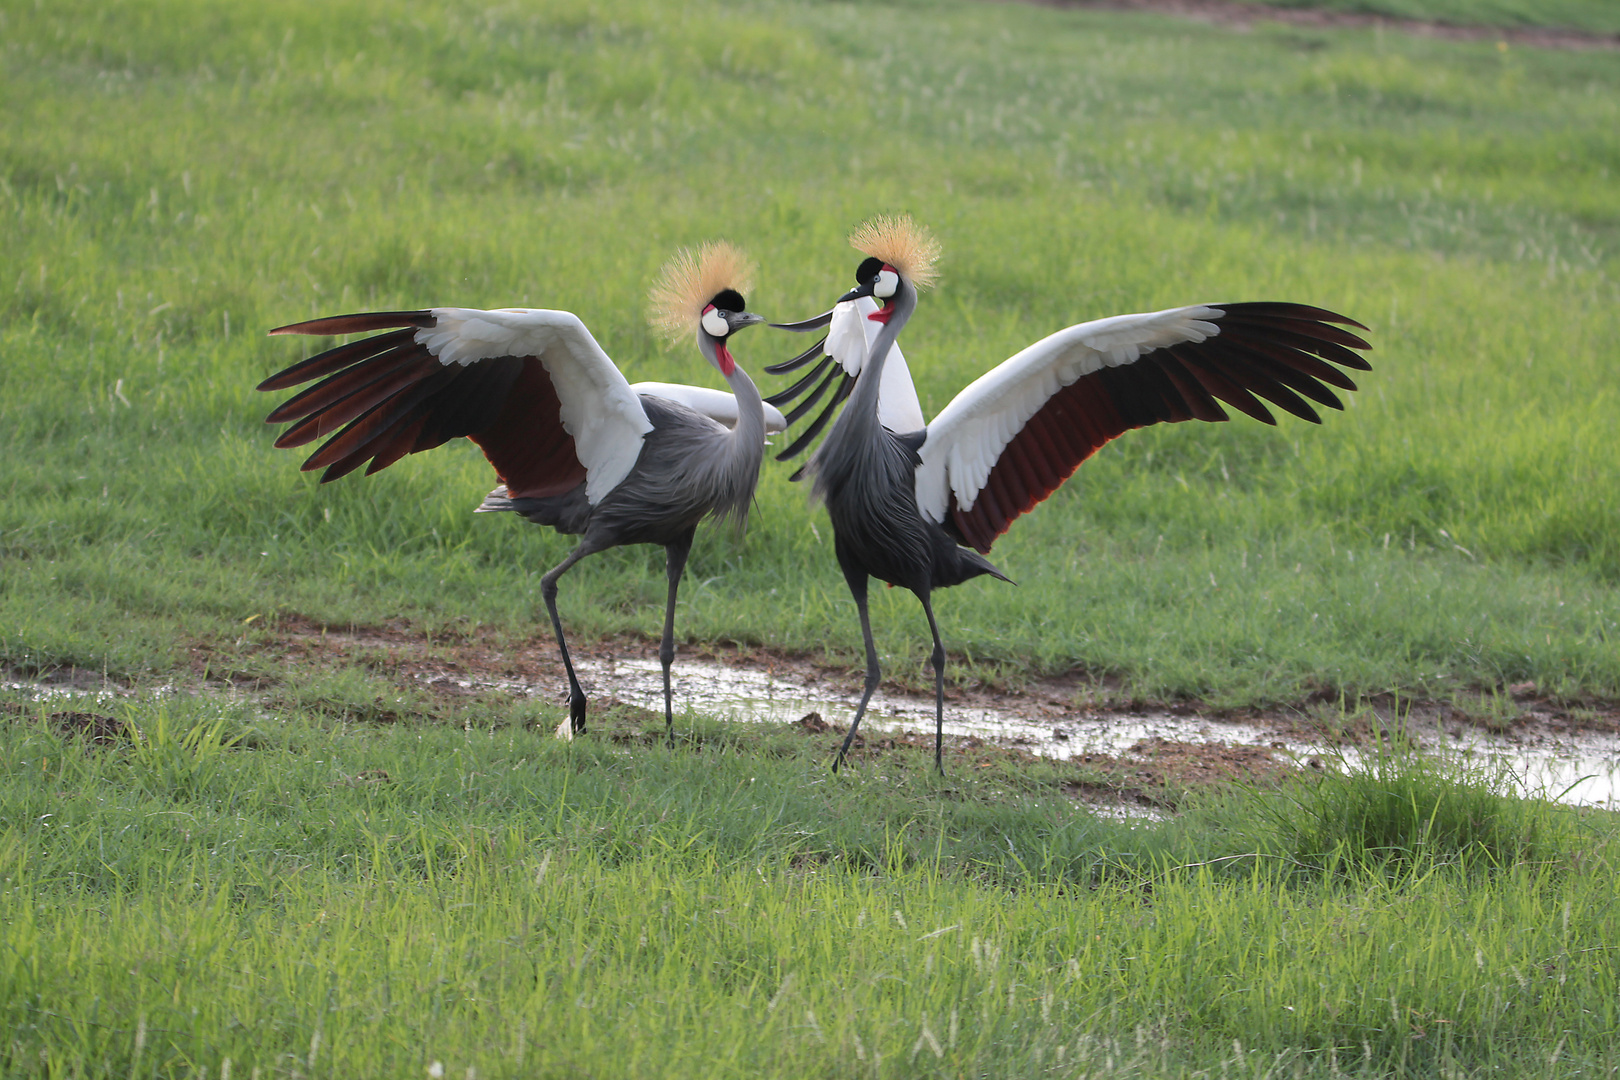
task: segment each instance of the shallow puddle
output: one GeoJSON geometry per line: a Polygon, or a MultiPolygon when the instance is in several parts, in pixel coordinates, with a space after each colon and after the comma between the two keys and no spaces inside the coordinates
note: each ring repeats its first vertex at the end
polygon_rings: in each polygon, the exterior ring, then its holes
{"type": "Polygon", "coordinates": [[[126,695],[110,684],[95,688],[13,680],[0,683],[0,692],[19,694],[31,700],[40,702],[107,703],[126,695]]]}
{"type": "MultiPolygon", "coordinates": [[[[1360,762],[1358,753],[1281,736],[1265,725],[1158,713],[1068,713],[1045,723],[996,709],[946,702],[944,731],[949,736],[973,736],[1059,760],[1096,753],[1129,759],[1138,743],[1160,741],[1179,744],[1261,747],[1281,760],[1303,765],[1312,758],[1341,757],[1352,767],[1360,762]]],[[[1459,754],[1488,768],[1504,768],[1521,794],[1615,810],[1620,808],[1620,736],[1597,734],[1558,736],[1547,734],[1496,736],[1469,728],[1423,740],[1429,749],[1459,754]]],[[[817,681],[813,686],[785,675],[705,661],[677,659],[671,678],[676,715],[689,711],[744,721],[794,722],[813,712],[832,725],[847,726],[859,701],[860,682],[817,681]]],[[[580,663],[579,673],[589,695],[610,693],[618,699],[660,713],[663,707],[661,669],[654,659],[622,658],[580,663]]],[[[932,732],[935,723],[932,697],[884,693],[876,692],[861,725],[863,730],[932,732]]]]}
{"type": "MultiPolygon", "coordinates": [[[[1258,747],[1282,761],[1302,766],[1314,759],[1339,757],[1352,767],[1360,762],[1359,753],[1284,736],[1267,725],[1156,713],[1089,713],[1053,707],[1050,719],[1038,720],[1007,710],[946,700],[944,729],[948,737],[974,737],[1056,759],[1098,754],[1131,761],[1140,745],[1258,747]]],[[[1496,736],[1465,725],[1419,738],[1429,749],[1460,755],[1491,770],[1502,770],[1521,794],[1620,811],[1620,736],[1600,733],[1558,734],[1533,728],[1496,736]]],[[[742,721],[792,723],[813,712],[832,725],[847,726],[859,701],[860,679],[819,679],[701,660],[677,659],[672,678],[676,716],[691,712],[742,721]]],[[[588,695],[595,699],[611,697],[661,714],[663,708],[661,670],[655,659],[626,657],[609,659],[582,659],[577,668],[588,695]]],[[[932,733],[934,723],[933,696],[888,693],[878,690],[863,721],[863,731],[932,733]]],[[[0,684],[0,689],[42,701],[108,703],[129,693],[113,686],[12,680],[0,684]]],[[[450,685],[469,691],[492,690],[524,696],[558,696],[561,684],[443,674],[417,677],[424,685],[450,685]]],[[[174,687],[161,687],[158,695],[177,693],[174,687]]]]}
{"type": "MultiPolygon", "coordinates": [[[[1163,714],[1069,714],[1052,722],[1036,721],[997,709],[946,701],[944,729],[947,736],[976,737],[1060,759],[1099,753],[1119,756],[1144,739],[1161,738],[1175,742],[1268,744],[1262,728],[1240,724],[1221,724],[1163,714]]],[[[704,661],[677,661],[671,676],[675,713],[689,711],[736,720],[762,722],[794,722],[814,712],[830,723],[846,727],[859,703],[861,683],[855,676],[846,684],[818,680],[814,687],[787,676],[704,661]]],[[[661,670],[657,661],[631,658],[588,662],[578,667],[588,693],[611,692],[617,699],[661,713],[663,706],[661,670]]],[[[880,687],[871,700],[861,727],[893,733],[908,730],[931,733],[936,723],[933,697],[885,693],[880,687]]]]}

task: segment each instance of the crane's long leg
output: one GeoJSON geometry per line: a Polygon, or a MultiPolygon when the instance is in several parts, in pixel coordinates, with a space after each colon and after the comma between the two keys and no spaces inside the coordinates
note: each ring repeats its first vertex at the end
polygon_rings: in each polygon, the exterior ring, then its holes
{"type": "Polygon", "coordinates": [[[868,576],[863,572],[845,568],[846,579],[858,610],[867,662],[867,670],[863,694],[848,731],[833,766],[833,772],[837,772],[853,742],[860,722],[871,698],[881,679],[881,672],[870,624],[868,605],[868,576]]]}
{"type": "Polygon", "coordinates": [[[928,593],[921,593],[919,597],[925,612],[932,635],[934,647],[931,660],[935,675],[936,699],[936,767],[942,777],[944,775],[942,760],[943,704],[944,671],[946,655],[928,593]]]}
{"type": "Polygon", "coordinates": [[[557,566],[543,576],[541,584],[542,595],[547,607],[567,674],[570,693],[569,708],[570,732],[578,734],[586,730],[585,722],[587,701],[577,679],[566,642],[556,603],[558,579],[577,562],[602,548],[587,539],[577,547],[557,566]]]}
{"type": "Polygon", "coordinates": [[[675,652],[674,639],[674,620],[677,594],[696,529],[688,531],[674,542],[666,545],[666,568],[668,583],[668,595],[664,626],[659,656],[662,669],[668,745],[674,747],[671,676],[671,668],[675,652]]]}

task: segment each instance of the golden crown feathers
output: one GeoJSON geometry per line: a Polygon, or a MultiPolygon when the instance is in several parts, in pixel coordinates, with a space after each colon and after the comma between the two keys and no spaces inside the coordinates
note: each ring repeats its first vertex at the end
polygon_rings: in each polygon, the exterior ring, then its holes
{"type": "Polygon", "coordinates": [[[667,262],[649,293],[649,319],[656,331],[674,344],[695,334],[704,310],[717,294],[729,289],[744,295],[753,287],[754,264],[737,248],[728,242],[717,241],[702,245],[696,252],[683,248],[667,262]]]}
{"type": "Polygon", "coordinates": [[[917,288],[931,287],[937,280],[936,264],[941,252],[940,244],[926,228],[915,223],[908,214],[895,217],[881,216],[864,223],[848,238],[852,247],[869,256],[877,258],[894,267],[917,288]]]}

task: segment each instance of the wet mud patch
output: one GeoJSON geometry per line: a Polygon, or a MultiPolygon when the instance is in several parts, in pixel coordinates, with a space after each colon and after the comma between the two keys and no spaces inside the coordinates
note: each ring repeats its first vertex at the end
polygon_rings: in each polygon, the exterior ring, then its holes
{"type": "MultiPolygon", "coordinates": [[[[1174,807],[1188,792],[1238,782],[1263,784],[1301,769],[1355,766],[1370,746],[1407,745],[1504,763],[1524,793],[1620,810],[1620,705],[1606,701],[1579,707],[1551,700],[1526,683],[1439,703],[1372,697],[1349,702],[1325,691],[1288,708],[1220,711],[1193,703],[1157,705],[1128,699],[1119,686],[1078,673],[1057,677],[1015,677],[1002,684],[969,678],[946,689],[945,751],[948,769],[1021,768],[1044,761],[1043,783],[1061,786],[1078,798],[1174,807]]],[[[425,631],[399,621],[379,626],[331,627],[301,616],[281,614],[230,644],[196,644],[191,668],[207,690],[250,693],[269,707],[308,708],[352,722],[447,722],[473,726],[556,723],[566,707],[564,672],[550,636],[519,636],[472,624],[425,631]],[[546,708],[511,708],[523,700],[546,708]]],[[[768,725],[823,744],[830,763],[860,698],[861,672],[828,659],[757,648],[696,643],[682,645],[673,674],[676,740],[690,745],[716,737],[699,720],[709,717],[768,725]]],[[[589,733],[625,744],[649,744],[664,737],[662,682],[655,641],[629,636],[570,644],[590,704],[589,733]]],[[[921,673],[901,666],[900,679],[885,682],[874,697],[852,750],[852,766],[896,753],[933,753],[935,704],[921,673]]],[[[6,684],[34,698],[54,697],[87,702],[130,692],[81,672],[48,686],[43,680],[6,684]]]]}
{"type": "Polygon", "coordinates": [[[83,738],[88,745],[103,747],[130,743],[132,738],[129,726],[125,721],[101,714],[73,711],[51,713],[46,719],[52,728],[69,737],[83,738]]]}
{"type": "Polygon", "coordinates": [[[1278,758],[1271,748],[1250,745],[1196,744],[1174,741],[1156,736],[1133,744],[1129,751],[1133,776],[1142,786],[1161,789],[1187,788],[1234,783],[1276,783],[1294,771],[1292,763],[1278,758]]]}
{"type": "MultiPolygon", "coordinates": [[[[1620,711],[1611,702],[1576,709],[1542,697],[1531,683],[1455,703],[1372,697],[1349,703],[1328,692],[1293,707],[1270,710],[1213,710],[1193,704],[1158,706],[1122,699],[1119,689],[1073,673],[1000,685],[975,681],[946,687],[945,736],[947,768],[979,769],[1037,759],[1074,765],[1076,792],[1094,796],[1099,784],[1117,800],[1173,807],[1190,791],[1238,782],[1266,784],[1299,769],[1355,766],[1369,746],[1407,745],[1504,763],[1524,793],[1620,810],[1620,711]]],[[[565,705],[564,674],[550,637],[515,639],[480,628],[428,634],[400,625],[339,630],[290,621],[277,640],[265,643],[296,671],[309,663],[360,662],[445,702],[476,704],[482,695],[525,698],[565,705]]],[[[765,649],[683,645],[672,675],[678,742],[695,715],[778,725],[824,741],[830,761],[859,700],[861,677],[853,668],[765,649]]],[[[590,730],[602,735],[607,717],[627,742],[663,738],[662,678],[654,641],[627,637],[572,644],[576,668],[592,706],[590,730]]],[[[852,765],[893,752],[933,752],[934,696],[888,680],[875,694],[851,752],[852,765]]]]}

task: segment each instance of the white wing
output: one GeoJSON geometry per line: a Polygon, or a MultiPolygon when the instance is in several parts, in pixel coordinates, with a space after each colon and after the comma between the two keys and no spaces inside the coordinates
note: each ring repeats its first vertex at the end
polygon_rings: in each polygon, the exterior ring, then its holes
{"type": "MultiPolygon", "coordinates": [[[[858,376],[883,325],[866,318],[880,308],[869,296],[835,305],[824,348],[825,353],[839,363],[848,374],[858,376]]],[[[885,361],[879,390],[878,421],[891,431],[902,434],[918,431],[926,426],[917,394],[901,350],[896,342],[885,361]]]]}
{"type": "MultiPolygon", "coordinates": [[[[710,388],[659,382],[637,382],[629,387],[636,394],[648,394],[674,401],[707,416],[728,427],[735,428],[738,420],[738,409],[735,396],[728,392],[710,388]]],[[[775,406],[765,403],[763,409],[767,434],[780,432],[786,429],[787,424],[782,414],[775,406]]]]}
{"type": "Polygon", "coordinates": [[[614,489],[635,466],[645,434],[653,430],[637,395],[579,318],[570,312],[541,309],[491,309],[433,308],[434,325],[418,330],[414,338],[444,365],[469,365],[477,361],[499,357],[538,357],[547,372],[561,404],[561,423],[572,440],[580,463],[586,469],[586,497],[593,506],[614,489]]]}
{"type": "Polygon", "coordinates": [[[952,493],[959,508],[971,508],[1006,446],[1042,406],[1061,389],[1098,370],[1132,364],[1149,352],[1176,344],[1201,342],[1221,332],[1214,320],[1224,315],[1220,307],[1192,306],[1151,313],[1115,316],[1067,327],[1025,348],[963,389],[929,425],[914,483],[919,509],[931,522],[944,522],[952,493]]]}

